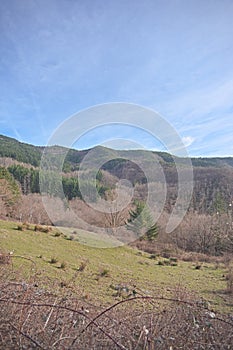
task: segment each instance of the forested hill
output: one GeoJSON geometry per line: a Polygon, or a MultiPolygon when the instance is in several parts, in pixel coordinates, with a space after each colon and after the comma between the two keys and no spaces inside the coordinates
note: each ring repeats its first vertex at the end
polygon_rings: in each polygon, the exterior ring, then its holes
{"type": "MultiPolygon", "coordinates": [[[[105,196],[114,188],[119,179],[125,179],[129,180],[137,191],[137,196],[141,199],[145,198],[147,191],[147,179],[144,173],[135,163],[126,159],[134,159],[135,156],[139,159],[147,162],[152,162],[158,160],[158,155],[163,169],[167,187],[167,198],[165,208],[169,213],[176,202],[178,190],[177,173],[174,158],[169,154],[165,152],[154,152],[138,150],[121,151],[105,148],[99,146],[94,149],[96,158],[101,161],[103,165],[98,173],[96,185],[89,182],[87,186],[95,185],[100,195],[105,196]],[[103,161],[106,159],[113,159],[109,161],[103,161]]],[[[189,208],[200,214],[210,214],[218,212],[228,212],[229,207],[229,203],[233,203],[233,158],[229,157],[221,158],[218,157],[214,158],[192,158],[194,181],[194,186],[192,200],[189,208]]],[[[29,145],[8,137],[0,135],[0,163],[2,175],[4,179],[1,184],[2,188],[6,187],[4,181],[9,181],[9,176],[12,176],[23,195],[40,194],[39,177],[39,171],[40,161],[45,147],[29,145]],[[5,169],[8,173],[6,179],[5,169]]],[[[77,174],[82,160],[89,150],[84,150],[80,151],[73,149],[69,150],[60,146],[54,146],[50,148],[52,156],[58,157],[65,154],[66,155],[63,167],[62,181],[64,193],[68,200],[78,199],[82,199],[77,174]]],[[[57,193],[56,182],[52,181],[51,194],[57,193]]],[[[155,179],[159,186],[161,181],[159,172],[155,179]]],[[[147,167],[153,172],[153,168],[150,163],[147,163],[147,167]]],[[[183,159],[179,159],[181,163],[183,159]]]]}
{"type": "MultiPolygon", "coordinates": [[[[0,134],[0,157],[8,157],[23,163],[29,164],[33,166],[38,167],[40,164],[41,157],[45,147],[41,146],[36,146],[20,142],[17,140],[0,134]]],[[[233,167],[233,157],[213,157],[211,158],[191,158],[192,163],[194,167],[209,167],[214,168],[229,167],[233,167]]],[[[59,149],[67,154],[65,161],[64,170],[68,171],[77,170],[80,163],[85,155],[87,154],[88,150],[83,150],[79,151],[74,149],[71,149],[67,152],[67,149],[59,146],[53,146],[54,150],[59,149]]],[[[170,165],[174,163],[174,159],[169,153],[163,152],[152,152],[160,157],[165,165],[170,165]]],[[[127,159],[127,152],[133,152],[131,151],[125,151],[121,153],[125,155],[127,159]]],[[[114,157],[114,151],[109,149],[109,152],[113,153],[114,157]]],[[[110,163],[110,167],[112,168],[112,164],[110,163]]]]}
{"type": "Polygon", "coordinates": [[[0,156],[3,157],[8,157],[18,161],[21,162],[33,165],[34,166],[39,166],[40,161],[43,148],[24,143],[22,143],[15,139],[1,135],[0,136],[0,156]]]}

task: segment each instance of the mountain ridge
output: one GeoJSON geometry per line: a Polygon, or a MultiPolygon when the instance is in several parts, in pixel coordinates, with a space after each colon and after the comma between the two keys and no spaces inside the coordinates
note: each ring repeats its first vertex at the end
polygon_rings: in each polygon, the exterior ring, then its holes
{"type": "MultiPolygon", "coordinates": [[[[165,164],[170,165],[174,163],[174,159],[184,159],[175,156],[167,152],[146,150],[117,150],[101,146],[96,146],[92,148],[82,150],[78,150],[73,148],[67,148],[63,146],[57,145],[49,146],[35,146],[35,145],[19,141],[17,139],[4,135],[0,134],[0,157],[8,157],[27,164],[31,164],[33,166],[39,166],[42,154],[47,147],[51,149],[55,149],[59,148],[66,153],[66,158],[65,162],[70,165],[79,164],[82,160],[85,155],[91,150],[95,149],[100,151],[103,149],[108,152],[114,154],[122,155],[122,156],[138,152],[146,154],[148,152],[155,155],[159,156],[165,164]]],[[[229,156],[225,157],[221,157],[189,157],[194,167],[214,167],[218,168],[223,167],[233,167],[233,157],[229,156]]]]}

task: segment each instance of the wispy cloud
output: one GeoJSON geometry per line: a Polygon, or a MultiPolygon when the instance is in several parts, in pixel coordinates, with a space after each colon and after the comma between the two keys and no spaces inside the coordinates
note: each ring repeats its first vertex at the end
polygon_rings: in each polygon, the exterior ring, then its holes
{"type": "Polygon", "coordinates": [[[182,138],[182,142],[184,143],[185,147],[187,147],[191,145],[195,140],[195,138],[191,136],[186,136],[182,138]]]}
{"type": "Polygon", "coordinates": [[[190,121],[194,124],[196,122],[195,117],[203,120],[203,116],[209,115],[219,111],[226,111],[233,106],[233,102],[232,98],[233,94],[233,76],[231,79],[227,79],[224,81],[219,81],[216,83],[197,89],[194,87],[191,91],[185,92],[180,96],[175,99],[171,100],[167,105],[167,110],[168,114],[177,115],[181,115],[181,121],[183,122],[190,121]]]}

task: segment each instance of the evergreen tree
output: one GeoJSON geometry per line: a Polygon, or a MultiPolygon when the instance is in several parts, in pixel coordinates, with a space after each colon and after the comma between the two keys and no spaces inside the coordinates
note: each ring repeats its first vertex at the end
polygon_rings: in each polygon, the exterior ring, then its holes
{"type": "Polygon", "coordinates": [[[142,238],[147,240],[152,241],[157,237],[158,233],[158,226],[156,222],[155,224],[151,213],[148,207],[144,203],[140,201],[136,201],[135,204],[136,208],[135,209],[130,211],[130,219],[129,219],[127,224],[127,228],[132,231],[138,236],[142,237],[142,238]]]}

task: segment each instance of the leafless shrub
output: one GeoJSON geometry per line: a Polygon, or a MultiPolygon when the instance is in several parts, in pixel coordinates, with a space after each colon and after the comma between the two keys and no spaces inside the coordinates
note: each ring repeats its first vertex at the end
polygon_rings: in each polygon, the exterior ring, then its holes
{"type": "Polygon", "coordinates": [[[225,263],[223,264],[227,267],[229,267],[233,261],[233,255],[231,254],[224,254],[220,262],[225,263]]]}
{"type": "Polygon", "coordinates": [[[49,226],[35,225],[34,227],[34,231],[37,231],[47,233],[52,231],[52,228],[49,226]]]}
{"type": "Polygon", "coordinates": [[[80,264],[80,265],[77,270],[81,272],[84,271],[87,265],[87,262],[86,261],[82,261],[80,264]]]}
{"type": "Polygon", "coordinates": [[[138,240],[134,242],[129,245],[143,251],[144,251],[150,254],[154,254],[163,256],[165,258],[170,258],[171,256],[175,256],[179,253],[179,249],[173,244],[172,243],[158,242],[160,241],[151,242],[144,240],[138,240]]]}
{"type": "Polygon", "coordinates": [[[227,291],[229,294],[233,294],[233,264],[231,267],[230,265],[228,272],[226,276],[227,286],[227,291]]]}
{"type": "Polygon", "coordinates": [[[5,253],[7,252],[0,251],[0,264],[5,265],[10,264],[11,260],[11,254],[9,253],[5,253]]]}
{"type": "Polygon", "coordinates": [[[181,256],[180,257],[183,261],[192,262],[203,262],[210,263],[215,261],[214,257],[209,256],[205,254],[192,252],[183,252],[181,256]]]}
{"type": "MultiPolygon", "coordinates": [[[[212,311],[207,308],[204,301],[200,300],[188,291],[178,287],[170,297],[159,296],[159,292],[156,296],[148,296],[137,294],[117,302],[111,306],[98,308],[70,294],[64,285],[64,295],[43,289],[31,278],[29,282],[18,280],[7,269],[0,269],[0,348],[15,349],[79,349],[120,349],[124,350],[179,349],[209,350],[214,349],[231,349],[232,341],[233,322],[230,316],[222,315],[212,311]]],[[[54,291],[54,280],[52,286],[54,291]]]]}
{"type": "Polygon", "coordinates": [[[23,226],[25,230],[30,230],[31,228],[30,224],[27,222],[23,222],[23,226]]]}

